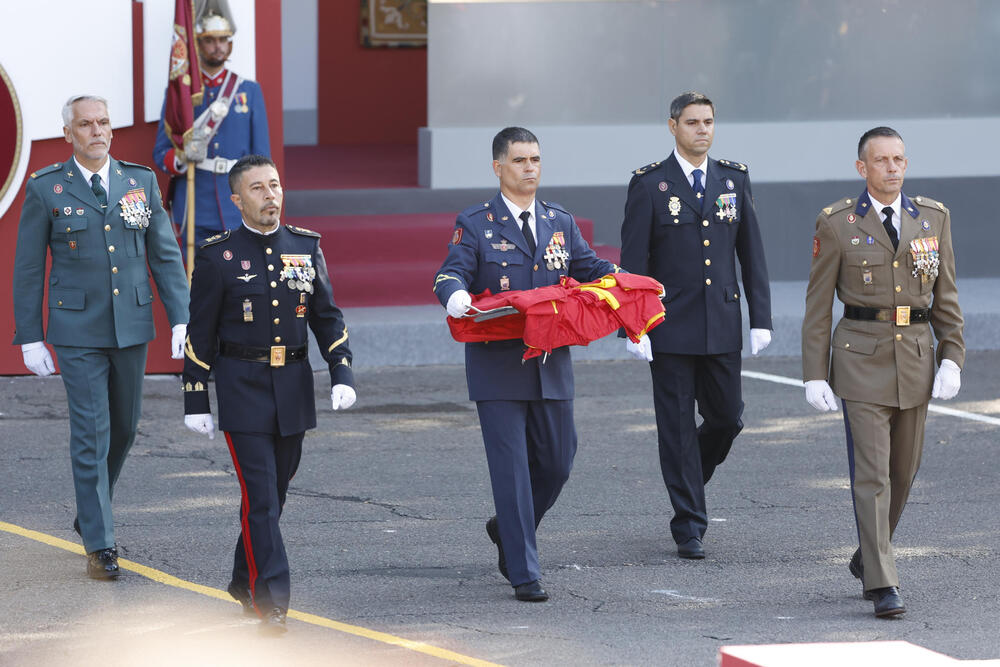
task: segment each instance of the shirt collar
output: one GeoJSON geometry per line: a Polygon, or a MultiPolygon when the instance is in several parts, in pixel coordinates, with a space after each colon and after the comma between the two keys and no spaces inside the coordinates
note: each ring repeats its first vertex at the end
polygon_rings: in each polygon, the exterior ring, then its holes
{"type": "Polygon", "coordinates": [[[692,182],[692,172],[696,169],[701,169],[703,173],[703,177],[707,176],[707,154],[701,165],[693,165],[681,156],[676,149],[672,152],[689,182],[692,182]]]}
{"type": "Polygon", "coordinates": [[[275,229],[269,232],[262,232],[251,227],[244,220],[242,223],[245,228],[252,233],[261,236],[269,236],[274,234],[278,232],[281,228],[281,224],[275,227],[275,229]]]}
{"type": "Polygon", "coordinates": [[[74,162],[89,185],[92,175],[95,173],[99,174],[101,179],[102,185],[107,190],[110,184],[109,180],[110,168],[110,156],[107,156],[105,161],[101,168],[96,172],[91,171],[81,165],[74,155],[74,162]]]}
{"type": "Polygon", "coordinates": [[[532,200],[527,209],[522,209],[516,205],[511,201],[501,192],[501,196],[503,201],[515,219],[520,225],[520,215],[523,210],[527,210],[529,213],[529,224],[534,228],[535,217],[534,213],[535,203],[535,199],[532,200]]]}
{"type": "Polygon", "coordinates": [[[902,200],[901,193],[896,195],[897,196],[891,204],[887,204],[880,202],[872,196],[869,191],[868,196],[871,202],[872,207],[879,213],[880,218],[885,219],[881,211],[888,205],[893,209],[894,221],[901,221],[901,212],[902,200]]]}

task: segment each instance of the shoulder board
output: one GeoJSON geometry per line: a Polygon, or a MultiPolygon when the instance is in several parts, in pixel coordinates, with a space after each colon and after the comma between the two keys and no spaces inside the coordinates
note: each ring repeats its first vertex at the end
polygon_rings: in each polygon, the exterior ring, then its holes
{"type": "Polygon", "coordinates": [[[548,202],[543,200],[539,200],[542,205],[547,208],[552,208],[564,213],[569,214],[569,212],[560,204],[552,202],[548,202]]]}
{"type": "Polygon", "coordinates": [[[748,168],[746,164],[727,160],[721,159],[717,162],[722,166],[727,167],[738,171],[747,172],[748,168]]]}
{"type": "Polygon", "coordinates": [[[484,214],[494,209],[490,200],[482,203],[469,207],[462,211],[462,215],[469,217],[484,214]]]}
{"type": "Polygon", "coordinates": [[[151,167],[137,163],[134,163],[123,160],[117,160],[120,164],[127,167],[131,167],[140,168],[149,171],[153,171],[151,167]]]}
{"type": "Polygon", "coordinates": [[[227,230],[222,233],[205,239],[199,247],[204,248],[218,243],[229,238],[232,230],[227,230]]]}
{"type": "Polygon", "coordinates": [[[840,200],[824,208],[823,207],[823,212],[828,216],[848,208],[853,208],[857,203],[854,198],[844,198],[840,200]]]}
{"type": "Polygon", "coordinates": [[[948,208],[941,202],[925,196],[913,196],[912,201],[918,205],[947,212],[948,208]]]}
{"type": "Polygon", "coordinates": [[[635,175],[641,175],[657,167],[661,164],[661,161],[657,161],[634,170],[631,172],[635,175]]]}
{"type": "Polygon", "coordinates": [[[62,166],[62,163],[57,163],[44,167],[35,172],[30,175],[30,178],[34,179],[41,176],[60,170],[62,166]]]}
{"type": "Polygon", "coordinates": [[[292,232],[300,235],[313,237],[320,238],[321,234],[317,232],[303,228],[285,224],[285,226],[288,230],[292,232]]]}

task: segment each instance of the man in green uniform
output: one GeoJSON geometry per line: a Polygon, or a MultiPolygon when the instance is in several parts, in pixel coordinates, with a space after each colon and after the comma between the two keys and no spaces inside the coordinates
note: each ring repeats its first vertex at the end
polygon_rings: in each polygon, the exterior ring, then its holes
{"type": "Polygon", "coordinates": [[[87,575],[101,580],[119,576],[111,506],[114,486],[135,436],[140,414],[147,343],[155,337],[150,270],[172,326],[171,357],[182,359],[188,312],[188,291],[180,253],[162,204],[154,174],[148,167],[117,160],[109,155],[112,132],[106,99],[90,95],[70,97],[63,109],[64,136],[73,147],[73,158],[33,172],[27,185],[18,232],[13,283],[13,297],[16,331],[13,343],[21,345],[25,366],[34,374],[45,377],[56,370],[44,340],[54,347],[67,394],[70,420],[70,448],[77,507],[76,531],[81,535],[88,556],[87,575]],[[48,328],[43,332],[43,294],[48,284],[48,328]],[[46,280],[46,252],[51,252],[51,268],[46,280]]]}

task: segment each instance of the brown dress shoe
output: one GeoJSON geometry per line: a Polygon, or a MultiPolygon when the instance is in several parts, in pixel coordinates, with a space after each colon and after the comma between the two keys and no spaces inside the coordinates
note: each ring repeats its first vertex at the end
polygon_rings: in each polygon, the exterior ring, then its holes
{"type": "Polygon", "coordinates": [[[92,552],[87,554],[87,572],[88,576],[94,579],[104,580],[117,578],[120,573],[118,562],[118,556],[116,548],[107,548],[92,552]]]}

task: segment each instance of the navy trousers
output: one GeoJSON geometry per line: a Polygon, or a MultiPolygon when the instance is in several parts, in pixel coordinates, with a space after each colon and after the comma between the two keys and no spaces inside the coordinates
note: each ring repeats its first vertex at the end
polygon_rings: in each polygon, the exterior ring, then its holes
{"type": "Polygon", "coordinates": [[[743,428],[741,418],[744,406],[741,395],[741,357],[739,352],[717,355],[684,355],[655,353],[650,365],[652,377],[661,471],[675,513],[670,524],[673,539],[679,544],[693,537],[702,538],[707,528],[707,514],[704,488],[718,465],[724,461],[736,437],[743,428]],[[695,403],[703,424],[696,427],[695,403]]]}
{"type": "Polygon", "coordinates": [[[290,578],[288,561],[279,527],[279,520],[286,498],[288,486],[300,462],[304,433],[282,436],[275,434],[225,432],[226,438],[238,477],[241,491],[240,517],[241,531],[235,552],[232,582],[249,590],[255,606],[260,614],[265,614],[275,607],[288,611],[290,594],[290,578]]]}
{"type": "Polygon", "coordinates": [[[547,510],[552,507],[569,476],[577,446],[572,400],[551,400],[519,401],[492,400],[476,402],[487,456],[499,532],[504,551],[511,585],[515,586],[541,579],[536,542],[536,529],[547,510]]]}
{"type": "Polygon", "coordinates": [[[122,348],[94,348],[54,346],[67,396],[70,420],[70,451],[78,518],[84,549],[88,553],[115,546],[114,529],[111,504],[115,484],[134,441],[142,406],[142,387],[147,355],[147,344],[122,348]]]}

